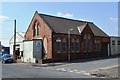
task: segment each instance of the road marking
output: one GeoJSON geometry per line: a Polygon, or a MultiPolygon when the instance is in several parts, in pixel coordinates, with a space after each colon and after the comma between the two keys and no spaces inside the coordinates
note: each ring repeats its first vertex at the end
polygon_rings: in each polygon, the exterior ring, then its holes
{"type": "Polygon", "coordinates": [[[64,69],[60,71],[62,71],[64,72],[68,71],[64,69]]]}
{"type": "Polygon", "coordinates": [[[65,71],[68,71],[63,68],[61,68],[60,71],[67,72],[65,71]]]}
{"type": "Polygon", "coordinates": [[[69,71],[72,69],[67,69],[69,71]]]}
{"type": "Polygon", "coordinates": [[[42,67],[40,68],[44,68],[46,67],[42,67]]]}
{"type": "MultiPolygon", "coordinates": [[[[90,75],[90,73],[88,73],[85,71],[79,71],[75,69],[74,70],[70,69],[66,69],[62,68],[55,69],[51,67],[41,67],[47,69],[60,71],[65,72],[71,72],[72,74],[72,72],[76,73],[80,73],[86,75],[90,75]]],[[[37,66],[36,68],[38,68],[37,66]]]]}
{"type": "Polygon", "coordinates": [[[68,72],[72,72],[74,71],[70,71],[68,72]]]}
{"type": "Polygon", "coordinates": [[[90,73],[83,73],[86,75],[90,75],[90,73]]]}
{"type": "Polygon", "coordinates": [[[77,72],[79,70],[74,70],[72,71],[77,72]]]}
{"type": "Polygon", "coordinates": [[[39,67],[33,67],[36,68],[41,68],[39,67]]]}
{"type": "Polygon", "coordinates": [[[93,76],[91,77],[95,77],[97,76],[93,76]]]}
{"type": "Polygon", "coordinates": [[[80,72],[75,72],[78,73],[82,73],[80,72]]]}

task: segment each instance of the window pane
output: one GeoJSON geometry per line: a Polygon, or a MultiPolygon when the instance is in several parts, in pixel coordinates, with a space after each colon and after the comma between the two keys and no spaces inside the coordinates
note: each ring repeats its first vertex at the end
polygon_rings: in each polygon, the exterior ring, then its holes
{"type": "Polygon", "coordinates": [[[56,40],[56,48],[58,53],[62,52],[61,51],[61,39],[59,38],[57,39],[56,40]]]}
{"type": "Polygon", "coordinates": [[[87,39],[86,33],[84,36],[84,39],[87,39]]]}
{"type": "Polygon", "coordinates": [[[113,39],[112,44],[113,45],[115,45],[115,41],[113,39]]]}
{"type": "Polygon", "coordinates": [[[60,42],[57,42],[57,50],[60,50],[60,42]]]}
{"type": "Polygon", "coordinates": [[[118,45],[120,45],[120,41],[118,41],[118,45]]]}
{"type": "Polygon", "coordinates": [[[33,31],[33,36],[36,36],[36,24],[34,24],[33,28],[34,26],[33,31]]]}
{"type": "Polygon", "coordinates": [[[84,39],[84,51],[86,51],[86,39],[84,39]]]}
{"type": "Polygon", "coordinates": [[[37,34],[38,36],[40,34],[40,30],[39,25],[37,31],[38,29],[37,34]]]}
{"type": "Polygon", "coordinates": [[[80,46],[79,48],[80,42],[79,44],[79,39],[77,39],[75,45],[75,49],[78,53],[80,50],[80,46]]]}
{"type": "Polygon", "coordinates": [[[88,39],[91,39],[90,34],[88,34],[88,39]]]}
{"type": "Polygon", "coordinates": [[[72,51],[75,51],[75,41],[73,37],[72,42],[72,46],[71,44],[72,48],[72,51]]]}
{"type": "Polygon", "coordinates": [[[77,41],[75,45],[76,45],[76,48],[75,48],[77,52],[80,51],[79,44],[77,41]]]}
{"type": "Polygon", "coordinates": [[[65,38],[63,38],[62,43],[62,51],[65,52],[67,48],[67,43],[65,38]]]}
{"type": "Polygon", "coordinates": [[[74,42],[72,42],[72,51],[74,51],[74,42]]]}
{"type": "Polygon", "coordinates": [[[88,39],[88,44],[87,42],[88,47],[88,51],[91,51],[90,39],[88,39]]]}
{"type": "Polygon", "coordinates": [[[63,42],[62,46],[62,50],[65,51],[66,51],[66,42],[63,42]]]}

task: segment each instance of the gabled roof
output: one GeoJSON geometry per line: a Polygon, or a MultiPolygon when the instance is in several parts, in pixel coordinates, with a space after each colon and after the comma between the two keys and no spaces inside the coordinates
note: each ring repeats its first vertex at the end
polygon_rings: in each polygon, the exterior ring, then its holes
{"type": "Polygon", "coordinates": [[[55,33],[61,33],[68,34],[68,30],[70,29],[74,29],[71,31],[71,34],[75,34],[80,35],[82,31],[83,31],[87,24],[89,25],[92,32],[93,32],[94,36],[100,36],[107,37],[109,36],[94,24],[95,23],[84,21],[70,19],[59,17],[49,15],[43,14],[38,13],[40,17],[44,20],[55,33]]]}
{"type": "Polygon", "coordinates": [[[98,27],[93,23],[88,23],[89,26],[95,36],[99,36],[110,37],[98,27]]]}
{"type": "MultiPolygon", "coordinates": [[[[20,35],[22,39],[26,39],[24,38],[25,32],[16,32],[16,36],[18,33],[19,37],[20,35]]],[[[9,42],[9,43],[13,41],[11,40],[15,37],[13,35],[12,37],[9,42]]]]}
{"type": "Polygon", "coordinates": [[[24,38],[25,32],[18,32],[16,33],[20,34],[20,36],[24,38]]]}

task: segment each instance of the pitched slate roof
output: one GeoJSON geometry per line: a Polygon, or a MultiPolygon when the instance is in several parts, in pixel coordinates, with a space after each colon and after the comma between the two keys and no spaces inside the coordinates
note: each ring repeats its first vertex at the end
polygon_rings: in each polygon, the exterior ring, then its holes
{"type": "Polygon", "coordinates": [[[48,15],[44,14],[40,14],[39,12],[39,15],[49,26],[55,33],[63,33],[67,34],[69,29],[71,29],[72,27],[73,31],[72,29],[71,34],[75,34],[80,35],[82,31],[83,31],[87,24],[89,25],[95,37],[96,36],[102,36],[107,37],[109,36],[105,33],[94,24],[91,22],[82,21],[70,19],[59,17],[48,15]]]}
{"type": "Polygon", "coordinates": [[[110,37],[98,27],[93,23],[88,23],[89,26],[95,36],[99,36],[110,37]]]}

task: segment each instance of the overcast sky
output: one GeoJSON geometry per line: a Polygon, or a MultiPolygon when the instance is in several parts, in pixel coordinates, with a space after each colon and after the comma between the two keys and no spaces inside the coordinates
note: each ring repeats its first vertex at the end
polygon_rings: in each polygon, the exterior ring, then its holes
{"type": "Polygon", "coordinates": [[[14,26],[13,22],[15,18],[17,21],[17,32],[24,32],[26,31],[35,12],[36,11],[40,12],[38,13],[43,13],[51,15],[64,17],[74,19],[83,20],[93,22],[100,28],[108,34],[108,35],[113,36],[117,36],[118,34],[118,3],[116,2],[60,2],[62,3],[58,2],[21,2],[23,3],[17,2],[13,2],[15,3],[9,2],[5,3],[3,2],[1,7],[2,9],[2,13],[0,13],[0,24],[2,21],[2,26],[2,31],[0,31],[0,34],[2,34],[2,37],[0,39],[1,40],[3,45],[7,46],[9,45],[9,41],[10,39],[13,35],[13,26],[14,26]]]}

